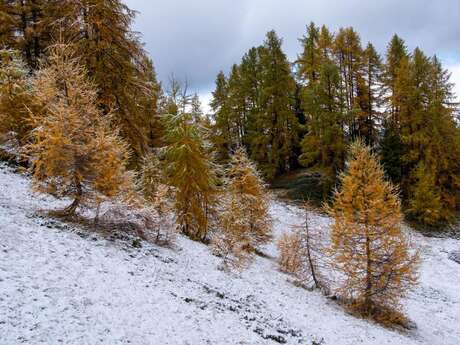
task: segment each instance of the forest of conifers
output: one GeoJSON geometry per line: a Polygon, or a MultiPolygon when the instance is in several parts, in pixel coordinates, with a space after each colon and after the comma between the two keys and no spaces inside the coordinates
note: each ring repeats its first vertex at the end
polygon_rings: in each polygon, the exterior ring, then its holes
{"type": "MultiPolygon", "coordinates": [[[[198,97],[189,95],[184,87],[173,81],[169,87],[163,87],[157,80],[153,64],[143,47],[140,37],[132,28],[135,13],[120,1],[96,1],[5,0],[0,3],[0,22],[1,72],[12,84],[3,83],[1,92],[9,95],[0,101],[1,125],[3,132],[15,133],[17,141],[23,146],[29,145],[31,125],[28,114],[41,105],[29,100],[30,79],[46,64],[56,42],[72,46],[72,56],[77,57],[95,90],[96,112],[110,116],[110,126],[116,126],[130,153],[130,169],[138,169],[144,156],[153,149],[162,147],[169,138],[179,134],[167,129],[181,124],[165,119],[165,115],[189,114],[199,131],[190,133],[191,138],[201,136],[211,144],[217,163],[226,163],[238,148],[243,147],[268,182],[287,172],[303,167],[319,172],[332,188],[336,185],[345,166],[349,144],[359,138],[368,145],[379,158],[388,178],[399,187],[404,208],[408,217],[422,224],[434,226],[452,222],[460,208],[460,133],[455,100],[447,71],[436,56],[426,56],[420,48],[409,52],[403,39],[395,35],[380,55],[371,43],[362,43],[359,34],[352,28],[344,28],[334,32],[310,23],[299,42],[299,52],[295,61],[289,61],[282,48],[282,39],[273,31],[268,32],[263,43],[248,50],[239,63],[232,66],[228,74],[218,73],[211,103],[212,115],[202,115],[198,97]]],[[[171,160],[178,159],[173,150],[171,160]]]]}

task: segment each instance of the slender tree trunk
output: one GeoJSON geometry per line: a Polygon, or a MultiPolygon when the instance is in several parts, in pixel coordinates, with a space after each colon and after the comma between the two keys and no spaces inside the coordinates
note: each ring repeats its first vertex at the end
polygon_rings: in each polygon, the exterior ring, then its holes
{"type": "Polygon", "coordinates": [[[38,62],[40,58],[41,51],[40,47],[39,34],[37,31],[39,19],[39,17],[41,14],[37,8],[38,6],[36,3],[36,1],[32,1],[32,24],[34,32],[34,41],[33,45],[34,55],[34,61],[33,59],[34,66],[32,67],[37,68],[38,66],[38,62]]]}
{"type": "Polygon", "coordinates": [[[74,200],[69,206],[64,209],[64,213],[69,216],[70,216],[74,215],[77,208],[79,207],[83,193],[82,187],[80,182],[76,176],[75,178],[75,182],[76,192],[74,200]]]}
{"type": "Polygon", "coordinates": [[[101,203],[99,202],[97,202],[96,214],[94,220],[94,228],[97,228],[98,224],[100,211],[100,207],[101,203]]]}
{"type": "Polygon", "coordinates": [[[308,222],[308,211],[309,210],[305,209],[305,225],[306,231],[307,251],[307,258],[309,263],[310,269],[314,283],[316,288],[319,288],[320,286],[318,279],[317,279],[315,267],[314,265],[310,247],[311,246],[310,241],[310,236],[308,222]]]}
{"type": "Polygon", "coordinates": [[[370,301],[371,295],[372,284],[371,275],[371,261],[370,240],[369,231],[367,227],[366,225],[366,228],[366,260],[366,280],[365,299],[364,301],[365,307],[369,312],[371,305],[371,299],[370,301]]]}
{"type": "Polygon", "coordinates": [[[20,1],[21,7],[21,20],[22,28],[21,26],[23,36],[24,44],[24,49],[27,63],[30,68],[31,68],[35,67],[33,65],[31,49],[29,39],[28,41],[28,36],[29,34],[27,33],[28,29],[28,23],[26,9],[25,7],[26,5],[24,0],[20,1]]]}

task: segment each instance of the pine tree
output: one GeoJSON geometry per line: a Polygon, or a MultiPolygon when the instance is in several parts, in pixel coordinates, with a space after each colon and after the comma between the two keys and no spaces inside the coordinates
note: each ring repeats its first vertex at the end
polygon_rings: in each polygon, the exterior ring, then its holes
{"type": "Polygon", "coordinates": [[[332,207],[328,207],[328,213],[335,220],[332,226],[330,250],[334,259],[334,265],[345,277],[339,292],[352,301],[355,308],[366,315],[372,316],[382,321],[395,321],[385,319],[390,311],[398,311],[401,299],[416,282],[416,272],[418,256],[411,253],[408,241],[401,228],[401,219],[400,202],[395,189],[384,177],[384,173],[375,156],[370,149],[358,141],[352,144],[346,171],[340,178],[341,189],[335,193],[332,207]]]}
{"type": "Polygon", "coordinates": [[[0,50],[0,133],[12,132],[17,140],[23,144],[28,130],[27,120],[29,109],[32,109],[32,85],[25,66],[20,57],[18,51],[8,50],[0,50]]]}
{"type": "Polygon", "coordinates": [[[226,174],[228,181],[226,184],[226,189],[228,193],[227,199],[223,205],[223,211],[219,221],[220,227],[220,231],[214,237],[213,242],[215,250],[218,254],[224,257],[224,267],[243,267],[251,261],[255,249],[269,241],[271,237],[271,220],[268,209],[268,198],[261,178],[253,163],[248,158],[244,149],[240,148],[232,155],[226,174]]]}
{"type": "Polygon", "coordinates": [[[209,220],[216,205],[217,187],[216,167],[203,139],[201,130],[198,125],[194,123],[190,113],[181,113],[168,116],[166,127],[166,140],[167,146],[165,152],[166,180],[168,184],[175,188],[175,209],[179,230],[194,240],[205,241],[209,230],[209,220]]]}
{"type": "Polygon", "coordinates": [[[59,198],[68,197],[74,201],[63,211],[67,215],[73,215],[79,206],[85,206],[118,196],[119,192],[131,188],[131,177],[124,167],[129,156],[127,147],[123,140],[118,136],[116,128],[111,127],[97,106],[97,89],[88,80],[86,71],[75,57],[71,45],[56,44],[50,51],[49,62],[42,67],[34,81],[35,94],[34,99],[37,104],[37,110],[31,114],[30,121],[33,128],[31,132],[32,142],[25,147],[31,162],[31,169],[35,186],[38,191],[49,193],[59,198]]]}

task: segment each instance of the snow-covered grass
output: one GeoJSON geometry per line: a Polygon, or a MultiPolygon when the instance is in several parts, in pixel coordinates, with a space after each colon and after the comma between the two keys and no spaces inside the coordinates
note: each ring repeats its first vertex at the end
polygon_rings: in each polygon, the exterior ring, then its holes
{"type": "MultiPolygon", "coordinates": [[[[288,277],[277,270],[275,244],[268,245],[265,249],[273,259],[258,257],[251,267],[238,276],[217,270],[219,259],[211,255],[209,248],[180,236],[174,249],[161,248],[144,243],[141,249],[132,247],[130,242],[90,233],[76,226],[44,218],[39,210],[63,206],[49,197],[31,194],[29,180],[0,165],[0,344],[160,344],[275,344],[283,341],[289,344],[307,344],[324,339],[323,344],[429,344],[458,345],[460,341],[460,265],[448,259],[449,252],[460,249],[460,240],[425,238],[417,234],[412,235],[422,250],[421,284],[406,300],[408,317],[419,327],[407,334],[382,328],[374,323],[349,316],[340,306],[316,292],[310,292],[292,285],[288,277]]],[[[302,223],[302,213],[295,207],[275,201],[270,208],[275,221],[275,238],[289,229],[290,225],[302,223]]],[[[313,224],[327,229],[330,219],[313,213],[310,217],[313,224]]]]}

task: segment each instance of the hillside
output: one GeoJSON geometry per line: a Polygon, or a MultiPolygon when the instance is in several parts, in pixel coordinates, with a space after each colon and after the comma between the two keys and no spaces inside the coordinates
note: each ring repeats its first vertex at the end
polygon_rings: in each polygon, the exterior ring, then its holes
{"type": "MultiPolygon", "coordinates": [[[[449,253],[460,249],[460,240],[429,238],[413,233],[413,238],[421,249],[423,262],[420,273],[420,284],[406,301],[408,316],[418,327],[406,333],[385,329],[372,322],[351,317],[339,305],[316,292],[310,292],[290,284],[288,276],[277,271],[275,245],[265,247],[268,258],[258,257],[251,267],[240,275],[225,273],[217,269],[219,261],[206,246],[180,236],[174,249],[166,249],[143,243],[141,248],[134,248],[131,241],[91,233],[81,228],[43,217],[40,210],[63,206],[52,198],[30,193],[30,181],[2,165],[0,169],[0,341],[1,345],[26,344],[247,344],[310,344],[314,341],[332,345],[371,344],[422,344],[457,345],[460,338],[460,295],[459,289],[460,265],[449,259],[449,253]]],[[[290,224],[301,224],[302,218],[299,209],[280,202],[273,202],[271,208],[275,223],[275,237],[288,230],[290,224]]],[[[327,231],[329,219],[312,213],[312,222],[327,231]]]]}

